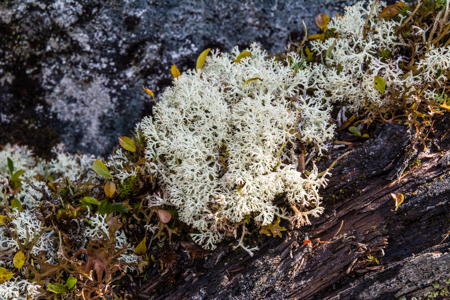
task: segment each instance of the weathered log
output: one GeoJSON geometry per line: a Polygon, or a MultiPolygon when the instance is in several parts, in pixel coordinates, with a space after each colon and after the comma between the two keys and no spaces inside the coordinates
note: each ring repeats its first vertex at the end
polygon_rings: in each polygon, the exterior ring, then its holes
{"type": "Polygon", "coordinates": [[[322,171],[344,153],[351,151],[332,168],[328,186],[321,191],[326,209],[320,218],[311,220],[312,225],[285,233],[282,238],[262,238],[259,249],[252,258],[245,252],[237,253],[225,242],[202,262],[178,271],[172,286],[168,285],[164,276],[156,274],[144,283],[138,283],[138,293],[134,296],[146,299],[356,299],[398,299],[405,296],[408,300],[412,297],[445,295],[450,284],[450,257],[448,253],[450,238],[446,239],[450,225],[450,184],[450,156],[447,151],[450,147],[450,124],[448,115],[437,120],[427,142],[428,152],[423,151],[423,144],[415,141],[415,130],[410,132],[409,127],[390,123],[380,125],[376,132],[371,138],[354,147],[341,148],[330,153],[329,159],[322,159],[318,165],[322,171]],[[391,194],[402,193],[405,201],[395,210],[395,202],[391,194]],[[312,243],[304,243],[306,232],[312,243]]]}

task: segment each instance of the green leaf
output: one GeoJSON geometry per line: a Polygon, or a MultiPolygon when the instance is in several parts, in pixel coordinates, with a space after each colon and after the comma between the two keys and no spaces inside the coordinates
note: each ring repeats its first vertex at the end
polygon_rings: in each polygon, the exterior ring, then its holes
{"type": "Polygon", "coordinates": [[[10,172],[10,174],[13,174],[14,168],[14,166],[12,160],[9,158],[7,158],[7,162],[8,168],[10,172]]]}
{"type": "Polygon", "coordinates": [[[98,209],[98,212],[102,214],[107,214],[107,215],[111,213],[112,209],[112,205],[106,200],[104,200],[100,202],[100,205],[98,209]]]}
{"type": "Polygon", "coordinates": [[[136,147],[133,141],[129,138],[125,136],[120,136],[118,139],[120,144],[124,149],[132,152],[136,152],[136,147]]]}
{"type": "Polygon", "coordinates": [[[258,78],[251,78],[247,80],[246,80],[243,85],[245,85],[251,82],[255,82],[259,80],[262,81],[262,79],[258,78]]]}
{"type": "Polygon", "coordinates": [[[205,62],[206,58],[206,57],[211,49],[209,48],[205,50],[204,50],[199,56],[197,60],[196,67],[196,69],[197,71],[202,68],[205,62]]]}
{"type": "Polygon", "coordinates": [[[47,290],[49,290],[51,292],[58,294],[66,294],[68,291],[66,286],[59,283],[51,284],[50,282],[47,286],[47,290]]]}
{"type": "Polygon", "coordinates": [[[75,285],[77,283],[77,279],[72,277],[69,277],[66,282],[66,287],[67,285],[68,289],[72,289],[75,285]]]}
{"type": "Polygon", "coordinates": [[[326,58],[331,59],[332,51],[334,49],[335,43],[334,43],[327,49],[326,54],[326,58]]]}
{"type": "Polygon", "coordinates": [[[121,213],[128,213],[128,211],[126,207],[121,203],[113,203],[111,206],[113,211],[115,211],[121,213]]]}
{"type": "Polygon", "coordinates": [[[24,172],[24,170],[20,170],[16,172],[11,176],[10,180],[12,181],[16,181],[24,172]]]}
{"type": "Polygon", "coordinates": [[[83,200],[84,202],[93,204],[98,205],[100,205],[100,202],[96,199],[92,197],[84,197],[83,200]]]}
{"type": "Polygon", "coordinates": [[[16,208],[20,211],[22,211],[22,206],[21,202],[17,199],[13,199],[11,202],[11,206],[12,208],[16,208]]]}
{"type": "Polygon", "coordinates": [[[244,58],[249,57],[253,54],[249,51],[244,51],[240,53],[234,61],[235,63],[236,61],[236,63],[241,61],[244,58]]]}
{"type": "Polygon", "coordinates": [[[383,94],[385,92],[385,88],[386,86],[385,82],[383,78],[377,75],[376,75],[374,79],[374,84],[376,88],[377,88],[379,92],[383,94]]]}
{"type": "Polygon", "coordinates": [[[361,133],[359,129],[357,127],[351,126],[350,128],[349,126],[349,131],[354,134],[360,137],[361,137],[361,133]]]}
{"type": "Polygon", "coordinates": [[[106,167],[102,161],[98,160],[97,160],[92,164],[93,169],[97,174],[106,178],[111,178],[112,176],[109,172],[108,168],[106,167]]]}

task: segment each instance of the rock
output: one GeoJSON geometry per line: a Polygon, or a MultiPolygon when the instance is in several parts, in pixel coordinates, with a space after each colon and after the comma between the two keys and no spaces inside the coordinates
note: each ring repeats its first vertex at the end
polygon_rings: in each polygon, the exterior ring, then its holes
{"type": "Polygon", "coordinates": [[[201,51],[207,48],[215,48],[225,52],[237,45],[242,49],[255,41],[271,52],[283,51],[290,35],[292,39],[303,39],[303,18],[311,34],[317,30],[313,17],[322,12],[331,16],[357,1],[308,0],[304,1],[240,1],[236,0],[216,1],[146,1],[142,0],[130,1],[50,0],[6,1],[0,5],[0,87],[0,144],[20,141],[33,147],[38,155],[45,155],[58,140],[64,142],[69,151],[105,155],[117,142],[117,136],[128,135],[138,121],[151,112],[151,103],[141,87],[143,85],[153,90],[157,97],[172,81],[170,66],[175,63],[181,71],[193,68],[197,57],[201,51]]]}

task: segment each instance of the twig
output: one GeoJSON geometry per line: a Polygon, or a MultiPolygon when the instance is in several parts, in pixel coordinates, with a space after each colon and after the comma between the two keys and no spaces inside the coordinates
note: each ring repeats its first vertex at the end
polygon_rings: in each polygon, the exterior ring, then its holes
{"type": "Polygon", "coordinates": [[[339,228],[332,238],[333,239],[338,235],[341,230],[343,226],[344,220],[341,220],[341,223],[339,228]]]}
{"type": "Polygon", "coordinates": [[[366,19],[363,29],[363,37],[365,40],[367,32],[367,27],[369,20],[371,17],[373,13],[375,7],[378,3],[378,0],[376,0],[372,5],[370,12],[367,18],[366,19]]]}
{"type": "Polygon", "coordinates": [[[355,258],[347,269],[346,272],[346,274],[349,274],[350,273],[352,268],[356,262],[357,262],[358,258],[355,258]]]}
{"type": "Polygon", "coordinates": [[[422,4],[422,0],[419,0],[415,9],[405,21],[397,28],[396,33],[397,35],[405,25],[409,22],[418,10],[419,8],[422,4]]]}
{"type": "Polygon", "coordinates": [[[338,158],[331,164],[329,168],[328,168],[324,171],[318,174],[318,177],[321,177],[325,175],[326,173],[327,172],[331,170],[339,160],[351,152],[352,151],[350,151],[346,152],[346,153],[342,155],[338,158]]]}

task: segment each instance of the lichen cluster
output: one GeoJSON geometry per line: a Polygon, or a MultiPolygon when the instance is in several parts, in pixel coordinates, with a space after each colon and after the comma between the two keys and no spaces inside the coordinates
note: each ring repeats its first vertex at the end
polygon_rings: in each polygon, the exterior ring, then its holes
{"type": "Polygon", "coordinates": [[[175,66],[173,86],[167,89],[156,104],[154,116],[146,117],[137,125],[132,138],[119,137],[120,146],[106,159],[65,153],[62,145],[54,149],[54,159],[47,161],[37,158],[25,146],[7,145],[0,149],[0,260],[0,299],[11,299],[72,297],[86,299],[124,297],[120,288],[113,288],[125,274],[145,276],[149,270],[159,269],[173,284],[179,255],[195,259],[203,257],[205,253],[197,244],[212,250],[226,237],[251,254],[257,247],[247,248],[255,240],[243,238],[251,232],[279,236],[286,230],[280,223],[302,226],[310,223],[309,216],[318,216],[324,211],[318,189],[326,184],[330,169],[318,170],[313,162],[331,150],[336,127],[347,131],[350,137],[362,141],[373,133],[374,124],[381,122],[398,122],[410,125],[419,140],[426,144],[426,130],[432,129],[433,120],[449,108],[445,91],[450,70],[447,25],[450,10],[448,1],[423,1],[409,7],[402,3],[387,7],[371,0],[366,7],[361,3],[347,9],[345,14],[329,21],[323,14],[318,20],[320,33],[291,46],[291,51],[271,56],[255,44],[241,53],[236,47],[231,53],[212,52],[196,69],[180,74],[175,66]],[[178,254],[172,243],[178,240],[186,252],[178,254]]]}

